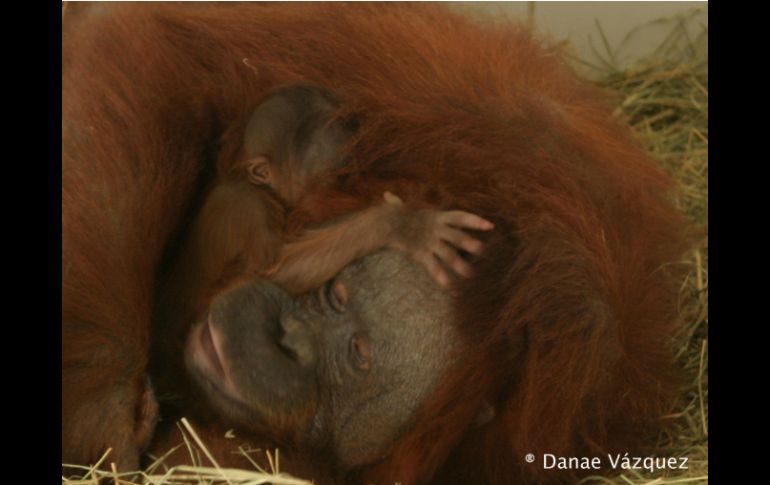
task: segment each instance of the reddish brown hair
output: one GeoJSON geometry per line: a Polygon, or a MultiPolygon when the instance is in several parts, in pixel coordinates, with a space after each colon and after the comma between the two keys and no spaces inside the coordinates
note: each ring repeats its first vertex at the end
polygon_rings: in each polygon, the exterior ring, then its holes
{"type": "Polygon", "coordinates": [[[309,193],[294,215],[296,227],[365,206],[388,189],[409,202],[473,211],[497,223],[485,257],[476,263],[477,277],[463,284],[455,313],[468,345],[451,374],[416,418],[417,422],[383,462],[354,476],[378,483],[470,483],[509,483],[523,477],[546,484],[572,478],[523,461],[525,453],[570,455],[633,450],[637,440],[658,425],[677,390],[669,345],[675,318],[675,262],[685,248],[683,219],[671,206],[669,180],[611,115],[602,93],[578,79],[554,50],[542,46],[527,31],[505,26],[481,26],[436,4],[109,5],[65,13],[63,62],[63,373],[65,429],[87,396],[96,396],[109,381],[133,382],[143,373],[153,292],[163,249],[190,206],[199,178],[228,125],[243,118],[264,92],[282,83],[305,82],[331,88],[346,101],[340,116],[356,115],[361,125],[347,151],[353,163],[332,188],[309,193]],[[498,412],[490,424],[473,429],[473,416],[486,399],[498,412]],[[111,346],[109,355],[92,352],[101,345],[111,346]]]}

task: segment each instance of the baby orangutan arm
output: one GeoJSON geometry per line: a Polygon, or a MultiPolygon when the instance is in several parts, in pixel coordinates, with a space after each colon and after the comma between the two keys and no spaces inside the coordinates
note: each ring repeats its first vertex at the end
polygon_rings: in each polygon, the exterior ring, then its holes
{"type": "Polygon", "coordinates": [[[437,283],[448,288],[452,279],[443,266],[462,276],[468,277],[472,275],[472,267],[458,252],[458,248],[477,256],[483,249],[483,243],[461,229],[487,231],[494,227],[492,223],[478,216],[463,211],[407,210],[399,198],[387,192],[384,195],[385,202],[336,221],[326,227],[307,230],[298,240],[287,243],[282,247],[277,263],[264,275],[291,293],[298,294],[319,286],[339,272],[343,267],[354,260],[383,248],[389,248],[403,251],[424,266],[437,283]]]}

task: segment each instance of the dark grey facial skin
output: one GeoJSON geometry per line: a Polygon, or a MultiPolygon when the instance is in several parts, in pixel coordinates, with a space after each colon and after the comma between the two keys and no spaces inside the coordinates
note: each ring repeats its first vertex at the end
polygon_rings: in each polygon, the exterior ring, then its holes
{"type": "Polygon", "coordinates": [[[460,339],[451,323],[451,295],[439,287],[423,270],[400,252],[381,251],[351,264],[322,288],[294,300],[273,284],[262,281],[253,282],[216,297],[207,319],[194,327],[188,342],[186,357],[188,367],[216,409],[246,426],[273,430],[303,444],[332,452],[341,467],[347,469],[376,461],[387,454],[390,446],[409,428],[415,412],[436,386],[450,365],[460,339]]]}

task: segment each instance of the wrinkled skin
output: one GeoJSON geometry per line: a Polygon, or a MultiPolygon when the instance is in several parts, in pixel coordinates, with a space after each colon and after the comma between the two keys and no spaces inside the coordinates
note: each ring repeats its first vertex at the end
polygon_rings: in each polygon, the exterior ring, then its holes
{"type": "Polygon", "coordinates": [[[416,409],[433,390],[451,363],[459,338],[451,323],[451,296],[433,281],[425,271],[399,252],[381,251],[351,264],[322,288],[294,299],[278,287],[264,280],[255,280],[218,296],[190,333],[186,350],[187,368],[214,408],[246,428],[261,429],[313,448],[332,450],[338,466],[347,469],[374,461],[386,455],[390,447],[408,427],[416,409]]]}

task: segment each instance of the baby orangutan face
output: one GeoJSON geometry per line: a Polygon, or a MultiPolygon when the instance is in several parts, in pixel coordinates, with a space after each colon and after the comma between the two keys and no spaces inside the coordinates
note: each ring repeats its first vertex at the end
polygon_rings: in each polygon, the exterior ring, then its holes
{"type": "Polygon", "coordinates": [[[242,162],[251,183],[272,188],[287,204],[292,204],[314,176],[341,166],[342,162],[339,152],[341,146],[350,137],[350,131],[339,122],[333,119],[333,115],[339,104],[331,94],[317,87],[299,85],[281,89],[267,96],[255,109],[245,129],[242,162]]]}

